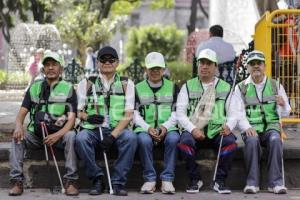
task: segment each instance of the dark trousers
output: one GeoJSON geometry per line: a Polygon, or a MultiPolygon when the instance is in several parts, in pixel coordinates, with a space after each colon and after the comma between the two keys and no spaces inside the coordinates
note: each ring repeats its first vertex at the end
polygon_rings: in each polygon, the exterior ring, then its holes
{"type": "MultiPolygon", "coordinates": [[[[220,158],[216,176],[216,181],[225,181],[225,180],[231,167],[232,162],[234,155],[237,146],[235,142],[236,138],[232,133],[229,135],[223,137],[222,146],[220,154],[220,158]]],[[[211,139],[207,138],[203,141],[198,141],[193,137],[191,133],[184,131],[181,136],[180,140],[180,144],[184,144],[191,147],[196,151],[200,148],[205,147],[209,147],[214,149],[217,154],[219,147],[221,138],[220,134],[211,139]]],[[[196,162],[196,153],[188,155],[180,151],[183,158],[186,162],[186,167],[190,180],[197,179],[201,179],[200,171],[199,166],[196,162]]]]}

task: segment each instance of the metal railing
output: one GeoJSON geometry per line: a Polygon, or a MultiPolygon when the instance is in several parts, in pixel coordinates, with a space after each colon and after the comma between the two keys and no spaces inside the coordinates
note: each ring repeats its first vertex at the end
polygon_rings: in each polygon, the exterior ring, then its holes
{"type": "Polygon", "coordinates": [[[283,85],[289,98],[289,101],[292,109],[291,116],[283,119],[283,122],[288,123],[300,123],[300,83],[299,79],[300,73],[300,42],[299,38],[300,30],[300,10],[276,10],[271,13],[266,12],[256,25],[254,38],[255,42],[255,48],[264,52],[266,59],[266,71],[267,75],[275,79],[279,79],[281,84],[283,85]]]}

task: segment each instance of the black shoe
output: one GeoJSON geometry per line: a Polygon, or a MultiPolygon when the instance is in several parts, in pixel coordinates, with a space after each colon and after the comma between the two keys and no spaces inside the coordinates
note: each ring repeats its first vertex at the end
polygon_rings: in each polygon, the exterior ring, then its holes
{"type": "Polygon", "coordinates": [[[202,180],[194,179],[193,181],[192,179],[186,189],[186,192],[189,193],[198,193],[200,189],[203,185],[203,184],[202,180]]]}
{"type": "Polygon", "coordinates": [[[102,179],[101,177],[98,177],[93,180],[93,185],[89,192],[89,195],[101,195],[103,192],[103,188],[104,190],[102,179]]]}
{"type": "Polygon", "coordinates": [[[213,184],[213,190],[219,193],[220,194],[229,194],[231,193],[231,189],[230,191],[229,187],[226,186],[224,181],[215,181],[213,184]]]}
{"type": "Polygon", "coordinates": [[[112,184],[113,190],[113,195],[120,196],[127,196],[128,194],[126,190],[125,190],[123,185],[118,184],[114,184],[113,186],[112,184]]]}

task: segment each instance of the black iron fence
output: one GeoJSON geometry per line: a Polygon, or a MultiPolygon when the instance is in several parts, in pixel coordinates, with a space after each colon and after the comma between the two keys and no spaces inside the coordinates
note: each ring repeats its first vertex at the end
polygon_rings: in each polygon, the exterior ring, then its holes
{"type": "Polygon", "coordinates": [[[74,84],[78,83],[84,76],[85,73],[83,68],[78,64],[74,58],[73,58],[71,62],[66,66],[65,65],[64,72],[64,76],[63,74],[64,80],[65,80],[70,82],[74,84]]]}
{"type": "Polygon", "coordinates": [[[135,84],[143,80],[144,80],[144,68],[141,64],[138,59],[135,59],[133,63],[126,68],[123,72],[123,75],[126,76],[132,80],[135,84]]]}

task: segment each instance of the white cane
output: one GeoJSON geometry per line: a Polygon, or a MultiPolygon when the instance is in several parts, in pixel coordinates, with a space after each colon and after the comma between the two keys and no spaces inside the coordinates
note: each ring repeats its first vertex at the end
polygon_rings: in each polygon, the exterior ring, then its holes
{"type": "MultiPolygon", "coordinates": [[[[50,175],[50,169],[49,158],[46,144],[44,144],[45,157],[47,166],[47,170],[50,175]]],[[[40,123],[42,129],[42,133],[43,139],[44,141],[46,137],[45,132],[43,127],[43,123],[44,122],[40,123]]],[[[50,191],[54,192],[53,191],[53,189],[50,185],[49,187],[50,191]]]]}
{"type": "MultiPolygon", "coordinates": [[[[107,175],[109,186],[109,193],[112,194],[113,194],[113,191],[111,181],[110,173],[108,163],[107,156],[105,151],[103,151],[103,155],[105,163],[105,167],[106,169],[107,175]]],[[[92,88],[94,100],[95,105],[95,109],[98,110],[97,107],[97,103],[98,101],[96,93],[95,85],[93,85],[92,88]]],[[[99,132],[101,142],[103,140],[103,136],[101,124],[99,127],[99,132]]],[[[98,114],[100,113],[98,112],[97,112],[98,114]]]]}
{"type": "MultiPolygon", "coordinates": [[[[282,134],[286,134],[283,131],[282,123],[281,118],[281,116],[279,112],[276,114],[278,114],[281,131],[281,132],[280,136],[281,134],[282,147],[281,165],[282,171],[282,175],[283,185],[285,188],[285,178],[284,165],[283,150],[284,140],[284,136],[282,134]]],[[[280,81],[278,77],[277,79],[277,93],[279,93],[280,87],[280,81]]]]}
{"type": "MultiPolygon", "coordinates": [[[[214,172],[213,181],[214,183],[216,179],[216,175],[219,163],[220,158],[220,154],[222,146],[223,138],[224,136],[222,135],[221,137],[219,146],[218,151],[216,163],[214,172]]],[[[234,79],[231,90],[229,95],[228,104],[228,110],[230,107],[231,101],[235,85],[238,72],[236,68],[236,71],[234,79]]],[[[225,122],[226,125],[227,120],[227,116],[225,122]]]]}
{"type": "MultiPolygon", "coordinates": [[[[49,159],[48,153],[47,149],[46,144],[44,144],[45,157],[46,159],[48,165],[49,159]]],[[[43,122],[41,123],[42,131],[43,141],[46,137],[45,132],[43,125],[44,127],[44,123],[43,122]]]]}
{"type": "Polygon", "coordinates": [[[218,152],[217,157],[215,168],[214,173],[213,179],[213,183],[214,183],[216,179],[216,175],[218,167],[220,156],[221,147],[222,147],[223,136],[222,134],[220,141],[218,152]]]}
{"type": "MultiPolygon", "coordinates": [[[[64,195],[65,191],[62,180],[60,172],[58,166],[57,162],[52,146],[49,147],[52,155],[55,166],[57,172],[61,187],[61,191],[64,195]]],[[[46,134],[44,135],[48,136],[48,132],[46,126],[44,122],[41,122],[42,127],[43,135],[46,134]]]]}

